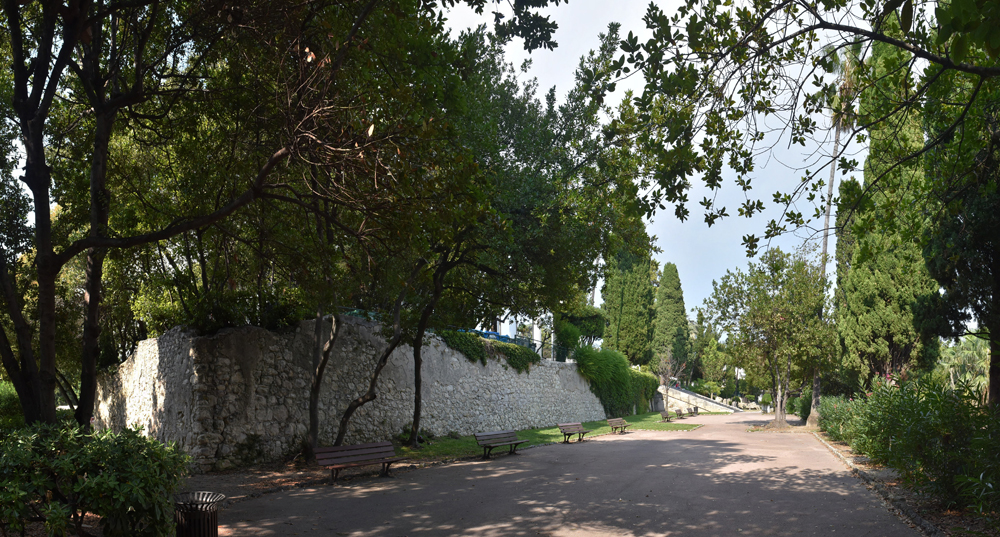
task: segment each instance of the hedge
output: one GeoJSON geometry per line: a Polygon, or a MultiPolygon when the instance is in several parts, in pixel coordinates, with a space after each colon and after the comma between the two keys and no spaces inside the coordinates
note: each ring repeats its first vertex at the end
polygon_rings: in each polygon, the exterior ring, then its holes
{"type": "Polygon", "coordinates": [[[597,350],[590,347],[580,347],[574,355],[580,373],[589,381],[592,392],[599,398],[608,417],[618,417],[631,415],[638,411],[643,411],[647,408],[659,385],[658,379],[654,375],[632,369],[624,355],[614,350],[597,350]]]}
{"type": "Polygon", "coordinates": [[[530,349],[514,344],[485,339],[473,333],[447,330],[436,332],[448,346],[462,354],[471,362],[486,364],[488,356],[499,360],[502,356],[508,365],[520,373],[529,371],[530,365],[540,363],[541,359],[539,355],[530,349]]]}

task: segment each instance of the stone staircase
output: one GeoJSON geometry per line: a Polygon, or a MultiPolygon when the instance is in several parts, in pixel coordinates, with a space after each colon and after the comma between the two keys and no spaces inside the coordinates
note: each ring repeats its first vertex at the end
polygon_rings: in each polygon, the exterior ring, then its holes
{"type": "Polygon", "coordinates": [[[669,401],[668,406],[672,409],[680,408],[686,411],[687,408],[696,406],[701,410],[712,412],[743,412],[741,409],[715,401],[709,398],[690,391],[678,388],[662,385],[657,389],[661,394],[665,394],[669,401]]]}

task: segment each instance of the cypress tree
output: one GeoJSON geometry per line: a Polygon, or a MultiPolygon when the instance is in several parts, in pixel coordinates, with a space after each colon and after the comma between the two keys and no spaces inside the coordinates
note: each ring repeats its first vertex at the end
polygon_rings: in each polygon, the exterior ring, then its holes
{"type": "MultiPolygon", "coordinates": [[[[923,171],[918,162],[898,163],[902,157],[921,148],[924,142],[919,116],[912,112],[897,125],[876,127],[870,130],[870,151],[864,166],[865,184],[876,184],[878,188],[865,203],[858,200],[862,189],[857,183],[845,182],[841,192],[847,209],[853,208],[852,220],[860,221],[871,231],[856,237],[844,246],[851,249],[849,267],[838,267],[838,329],[848,364],[852,362],[870,377],[933,364],[937,356],[937,339],[920,334],[914,325],[914,307],[919,297],[936,292],[938,285],[928,272],[919,247],[912,239],[924,226],[923,219],[916,215],[907,221],[909,228],[896,228],[888,214],[894,208],[913,205],[914,197],[909,185],[923,182],[923,171]],[[883,222],[891,225],[873,226],[871,222],[883,222]]],[[[880,76],[879,87],[862,93],[862,110],[868,116],[877,115],[907,94],[907,78],[892,69],[904,54],[897,49],[876,43],[873,49],[872,66],[880,76]]],[[[838,264],[848,261],[838,250],[838,264]]]]}
{"type": "Polygon", "coordinates": [[[616,350],[625,355],[632,364],[637,365],[647,364],[652,356],[653,315],[654,291],[650,276],[651,258],[624,253],[609,261],[601,294],[604,300],[602,307],[608,322],[604,333],[603,348],[616,350]]]}
{"type": "Polygon", "coordinates": [[[655,309],[655,325],[653,340],[653,353],[657,356],[664,356],[670,350],[678,363],[683,363],[688,360],[689,355],[690,339],[689,327],[680,280],[676,265],[668,262],[664,266],[657,291],[655,309]]]}

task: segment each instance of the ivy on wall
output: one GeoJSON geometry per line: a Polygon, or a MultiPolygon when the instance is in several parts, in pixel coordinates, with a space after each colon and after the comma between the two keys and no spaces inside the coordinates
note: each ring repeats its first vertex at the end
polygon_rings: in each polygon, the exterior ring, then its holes
{"type": "Polygon", "coordinates": [[[508,365],[520,373],[529,371],[530,365],[540,363],[541,359],[538,354],[524,347],[510,343],[506,343],[484,339],[473,333],[442,330],[437,333],[449,347],[462,354],[471,362],[486,364],[489,357],[499,360],[501,356],[505,359],[508,365]]]}
{"type": "Polygon", "coordinates": [[[608,417],[621,417],[646,410],[659,385],[659,380],[653,375],[632,369],[624,354],[611,350],[597,350],[587,346],[578,348],[574,356],[580,373],[589,381],[592,392],[599,398],[608,417]]]}

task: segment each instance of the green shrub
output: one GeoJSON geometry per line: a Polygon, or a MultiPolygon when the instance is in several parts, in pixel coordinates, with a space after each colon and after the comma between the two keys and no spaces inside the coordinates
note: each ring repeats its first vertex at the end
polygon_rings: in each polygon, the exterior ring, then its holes
{"type": "Polygon", "coordinates": [[[49,535],[62,535],[72,526],[82,523],[81,514],[88,512],[100,515],[103,534],[110,537],[131,535],[168,536],[174,533],[172,492],[179,486],[187,464],[187,456],[175,448],[143,436],[139,430],[131,429],[118,433],[103,431],[89,434],[72,424],[36,425],[13,432],[0,442],[0,528],[21,532],[29,519],[43,518],[49,535]]]}
{"type": "Polygon", "coordinates": [[[631,388],[635,398],[635,413],[645,413],[649,408],[650,402],[655,394],[659,386],[659,379],[656,375],[638,370],[632,369],[630,366],[629,371],[631,388]]]}
{"type": "Polygon", "coordinates": [[[789,398],[786,404],[786,410],[788,413],[797,415],[804,420],[808,419],[808,417],[811,411],[811,390],[803,390],[801,397],[789,398]]]}
{"type": "Polygon", "coordinates": [[[821,429],[829,434],[833,439],[838,441],[849,442],[854,438],[852,422],[856,415],[854,402],[843,396],[823,396],[821,400],[819,425],[821,429]]]}
{"type": "Polygon", "coordinates": [[[556,361],[565,362],[570,353],[578,346],[581,335],[581,331],[579,328],[567,321],[557,320],[555,324],[556,352],[556,361]]]}
{"type": "Polygon", "coordinates": [[[0,431],[9,431],[23,427],[24,423],[22,410],[20,404],[17,394],[11,382],[0,382],[0,431]]]}
{"type": "Polygon", "coordinates": [[[529,371],[530,365],[540,363],[541,357],[532,350],[515,344],[489,340],[483,338],[473,333],[447,330],[436,332],[449,347],[465,356],[471,362],[486,365],[488,357],[498,358],[497,353],[505,359],[509,366],[514,368],[519,373],[529,371]]]}
{"type": "Polygon", "coordinates": [[[488,352],[491,350],[502,355],[506,360],[510,367],[514,368],[519,374],[530,370],[530,365],[540,363],[541,357],[535,352],[530,349],[516,344],[483,340],[488,352]]]}
{"type": "Polygon", "coordinates": [[[445,342],[447,346],[462,354],[470,361],[474,363],[478,362],[484,365],[487,363],[487,356],[483,339],[474,333],[453,331],[454,330],[441,330],[435,333],[445,342]]]}
{"type": "Polygon", "coordinates": [[[995,490],[1000,486],[1000,421],[997,409],[980,406],[982,394],[968,385],[953,389],[928,375],[913,381],[896,383],[891,379],[877,378],[871,392],[854,400],[825,396],[821,400],[820,426],[836,439],[849,442],[853,448],[877,462],[896,469],[904,481],[937,496],[948,505],[984,511],[1000,510],[1000,501],[995,490]]]}
{"type": "Polygon", "coordinates": [[[589,381],[592,392],[599,398],[608,417],[619,417],[634,414],[636,406],[641,411],[645,411],[659,384],[657,378],[653,375],[632,369],[624,355],[614,350],[598,350],[586,346],[578,349],[575,356],[579,372],[589,381]]]}

